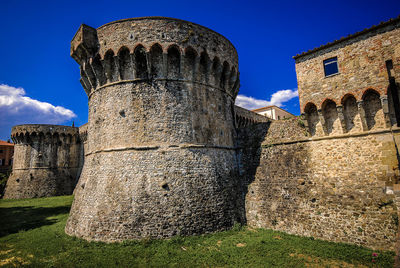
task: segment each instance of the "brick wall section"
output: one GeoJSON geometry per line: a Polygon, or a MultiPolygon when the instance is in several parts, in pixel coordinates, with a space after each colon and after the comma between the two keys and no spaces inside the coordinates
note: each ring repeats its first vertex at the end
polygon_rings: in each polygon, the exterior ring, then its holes
{"type": "MultiPolygon", "coordinates": [[[[258,158],[252,160],[258,162],[254,177],[249,179],[246,198],[246,216],[249,226],[268,228],[305,236],[309,236],[339,242],[352,243],[378,249],[394,250],[397,227],[397,208],[394,202],[395,197],[391,189],[396,180],[397,159],[392,133],[388,131],[353,134],[338,135],[330,137],[310,138],[301,120],[296,119],[272,122],[260,147],[258,158]]],[[[394,129],[395,138],[400,138],[400,129],[394,129]]]]}

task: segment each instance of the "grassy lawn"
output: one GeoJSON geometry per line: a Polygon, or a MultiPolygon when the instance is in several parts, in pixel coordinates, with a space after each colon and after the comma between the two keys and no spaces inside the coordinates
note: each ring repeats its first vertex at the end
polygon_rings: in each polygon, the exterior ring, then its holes
{"type": "Polygon", "coordinates": [[[132,241],[110,244],[95,242],[90,243],[83,240],[67,236],[64,232],[64,228],[72,201],[72,196],[17,200],[0,200],[0,267],[30,266],[35,267],[124,267],[165,266],[188,267],[196,266],[227,267],[368,267],[393,267],[394,252],[378,252],[378,257],[372,263],[372,250],[360,247],[305,238],[263,229],[235,228],[229,231],[208,235],[193,237],[177,237],[166,240],[152,240],[132,241]]]}

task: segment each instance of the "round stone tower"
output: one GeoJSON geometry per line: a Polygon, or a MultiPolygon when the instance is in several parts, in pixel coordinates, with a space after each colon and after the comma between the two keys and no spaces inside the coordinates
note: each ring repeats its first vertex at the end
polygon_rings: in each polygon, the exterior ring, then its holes
{"type": "Polygon", "coordinates": [[[148,17],[122,20],[109,23],[96,29],[82,25],[71,42],[71,55],[80,65],[81,83],[88,96],[89,116],[84,167],[75,192],[75,198],[66,227],[66,233],[90,240],[117,241],[128,239],[169,237],[175,235],[192,235],[227,229],[238,220],[236,201],[238,171],[234,145],[235,130],[233,116],[235,99],[239,86],[237,52],[231,43],[221,35],[205,27],[182,20],[160,17],[148,17]]]}
{"type": "Polygon", "coordinates": [[[4,198],[7,199],[30,198],[72,194],[76,184],[80,169],[81,153],[81,143],[79,137],[78,128],[65,126],[53,125],[19,125],[12,128],[11,137],[15,144],[14,150],[13,169],[6,186],[4,198]]]}

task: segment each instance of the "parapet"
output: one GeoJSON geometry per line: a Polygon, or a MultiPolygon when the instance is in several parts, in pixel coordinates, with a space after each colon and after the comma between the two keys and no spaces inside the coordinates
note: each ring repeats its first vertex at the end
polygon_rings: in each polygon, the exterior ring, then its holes
{"type": "Polygon", "coordinates": [[[261,115],[246,109],[240,107],[235,105],[234,107],[235,113],[235,125],[237,128],[241,128],[245,127],[259,123],[266,123],[271,121],[268,117],[261,115]]]}
{"type": "Polygon", "coordinates": [[[223,36],[205,27],[186,21],[162,17],[144,17],[115,21],[99,27],[97,30],[86,25],[81,26],[71,42],[71,56],[81,65],[81,83],[90,98],[92,92],[106,85],[118,82],[150,80],[178,80],[203,84],[223,90],[235,98],[239,89],[238,57],[234,46],[223,36]]]}
{"type": "Polygon", "coordinates": [[[47,135],[45,136],[52,135],[50,136],[57,135],[62,135],[74,137],[77,141],[79,137],[79,129],[75,127],[57,125],[37,124],[26,124],[24,125],[18,125],[13,127],[11,133],[11,137],[14,143],[18,144],[23,142],[28,137],[38,135],[36,136],[43,135],[47,135]]]}

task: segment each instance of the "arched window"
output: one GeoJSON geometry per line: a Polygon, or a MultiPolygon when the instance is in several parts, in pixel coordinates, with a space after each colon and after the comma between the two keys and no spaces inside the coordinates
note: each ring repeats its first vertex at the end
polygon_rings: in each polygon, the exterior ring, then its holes
{"type": "Polygon", "coordinates": [[[208,70],[209,58],[207,52],[203,51],[200,56],[200,60],[198,73],[197,80],[201,82],[207,83],[208,81],[208,70]]]}

